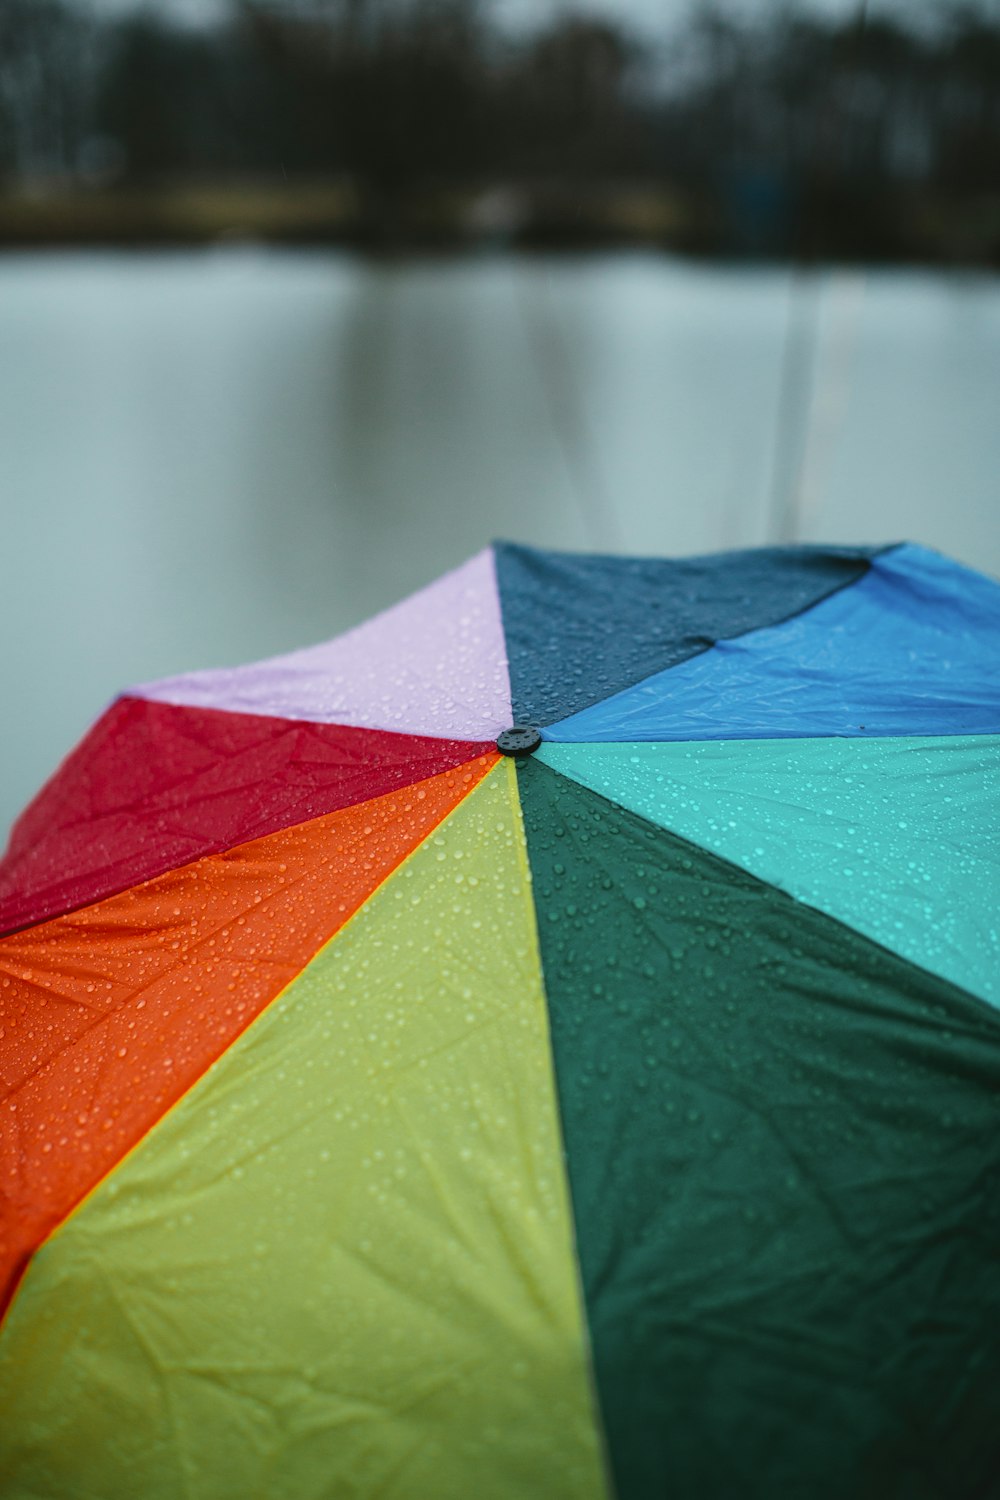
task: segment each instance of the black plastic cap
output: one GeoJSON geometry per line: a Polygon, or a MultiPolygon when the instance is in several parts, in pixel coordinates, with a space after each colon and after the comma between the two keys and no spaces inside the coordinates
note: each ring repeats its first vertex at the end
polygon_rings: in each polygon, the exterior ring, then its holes
{"type": "Polygon", "coordinates": [[[524,757],[533,753],[542,743],[541,735],[535,727],[528,725],[515,725],[500,734],[496,741],[496,747],[499,752],[507,756],[524,757]]]}

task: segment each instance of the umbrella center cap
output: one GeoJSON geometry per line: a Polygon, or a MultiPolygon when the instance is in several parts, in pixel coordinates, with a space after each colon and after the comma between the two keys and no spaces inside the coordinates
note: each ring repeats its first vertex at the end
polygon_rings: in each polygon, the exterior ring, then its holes
{"type": "Polygon", "coordinates": [[[541,735],[535,727],[530,725],[515,725],[500,734],[496,741],[496,748],[500,753],[508,756],[523,757],[532,754],[542,743],[541,735]]]}

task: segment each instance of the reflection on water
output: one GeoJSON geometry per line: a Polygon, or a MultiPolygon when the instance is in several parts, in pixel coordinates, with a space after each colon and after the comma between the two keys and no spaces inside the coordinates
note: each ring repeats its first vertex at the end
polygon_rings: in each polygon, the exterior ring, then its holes
{"type": "Polygon", "coordinates": [[[333,635],[502,535],[548,546],[684,553],[784,539],[882,540],[910,536],[1000,574],[996,476],[1000,465],[1000,281],[913,273],[794,273],[699,266],[648,255],[556,261],[506,258],[378,266],[341,255],[228,250],[178,255],[10,257],[0,261],[0,421],[5,551],[1,693],[6,712],[0,803],[1,830],[105,702],[125,683],[193,667],[248,659],[333,635]]]}

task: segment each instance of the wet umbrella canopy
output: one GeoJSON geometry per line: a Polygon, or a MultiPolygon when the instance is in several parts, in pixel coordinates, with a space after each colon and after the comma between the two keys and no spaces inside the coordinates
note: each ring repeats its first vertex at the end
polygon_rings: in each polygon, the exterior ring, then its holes
{"type": "Polygon", "coordinates": [[[8,1307],[0,1338],[0,1464],[5,1496],[468,1500],[772,1496],[985,1497],[1000,1471],[1000,839],[1000,586],[921,548],[768,550],[673,561],[574,556],[499,544],[404,603],[331,643],[250,667],[195,673],[135,689],[112,705],[20,820],[0,875],[2,1273],[8,1307]]]}

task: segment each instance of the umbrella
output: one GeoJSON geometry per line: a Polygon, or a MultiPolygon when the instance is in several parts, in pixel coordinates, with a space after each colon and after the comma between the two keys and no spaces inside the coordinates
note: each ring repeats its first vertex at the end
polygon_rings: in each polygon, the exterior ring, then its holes
{"type": "Polygon", "coordinates": [[[768,549],[677,560],[578,556],[499,543],[412,598],[330,643],[248,667],[191,673],[131,690],[110,707],[16,825],[0,879],[2,1277],[8,1306],[0,1337],[0,1474],[15,1497],[406,1497],[510,1497],[989,1496],[1000,1472],[1000,1062],[997,809],[1000,780],[1000,585],[921,547],[768,549]]]}

